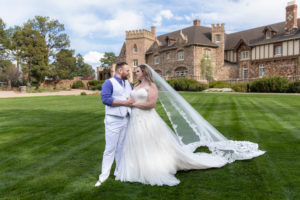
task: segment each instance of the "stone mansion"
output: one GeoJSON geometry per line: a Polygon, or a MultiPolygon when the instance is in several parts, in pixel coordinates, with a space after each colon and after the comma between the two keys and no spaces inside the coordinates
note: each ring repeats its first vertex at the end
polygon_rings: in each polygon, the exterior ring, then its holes
{"type": "MultiPolygon", "coordinates": [[[[114,62],[126,61],[132,68],[133,75],[131,77],[131,81],[135,79],[134,74],[135,69],[139,64],[146,63],[150,65],[159,74],[166,79],[185,77],[191,78],[201,82],[207,82],[208,79],[204,72],[206,66],[210,66],[211,74],[214,80],[224,80],[247,81],[259,78],[265,76],[275,76],[275,75],[295,78],[300,77],[300,30],[297,25],[300,21],[297,17],[297,5],[295,1],[290,1],[286,8],[286,19],[282,22],[230,34],[226,34],[224,24],[213,24],[209,27],[201,26],[200,20],[197,19],[193,21],[193,26],[188,27],[183,29],[157,36],[155,26],[151,27],[151,31],[145,30],[140,30],[126,31],[126,38],[119,55],[114,62]]],[[[104,79],[109,78],[113,73],[115,63],[112,67],[104,69],[99,67],[97,71],[98,79],[104,79]]]]}

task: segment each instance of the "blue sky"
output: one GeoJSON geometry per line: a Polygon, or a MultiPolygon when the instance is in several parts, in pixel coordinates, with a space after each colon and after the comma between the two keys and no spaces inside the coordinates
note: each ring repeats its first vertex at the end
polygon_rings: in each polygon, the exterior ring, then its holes
{"type": "Polygon", "coordinates": [[[125,30],[146,29],[150,30],[151,25],[156,25],[157,35],[181,29],[192,25],[192,21],[197,18],[201,20],[201,25],[210,26],[214,23],[225,23],[225,28],[227,33],[235,32],[256,27],[283,21],[285,20],[285,10],[288,0],[184,0],[169,0],[165,1],[159,0],[73,0],[0,0],[0,16],[8,26],[20,25],[29,19],[37,15],[48,16],[52,19],[57,19],[65,25],[66,33],[70,36],[71,44],[71,48],[75,50],[76,54],[81,53],[87,62],[95,67],[100,64],[99,60],[105,51],[113,51],[118,55],[125,38],[125,30]]]}

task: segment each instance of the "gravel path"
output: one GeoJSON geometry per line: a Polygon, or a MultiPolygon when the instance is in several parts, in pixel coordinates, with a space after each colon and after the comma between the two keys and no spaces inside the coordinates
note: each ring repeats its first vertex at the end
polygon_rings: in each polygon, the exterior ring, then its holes
{"type": "Polygon", "coordinates": [[[32,93],[23,93],[12,91],[0,91],[0,98],[4,98],[19,97],[26,97],[43,96],[48,96],[65,95],[80,95],[81,92],[85,92],[87,95],[100,93],[98,92],[97,92],[89,90],[77,90],[74,89],[69,91],[50,92],[32,93]]]}

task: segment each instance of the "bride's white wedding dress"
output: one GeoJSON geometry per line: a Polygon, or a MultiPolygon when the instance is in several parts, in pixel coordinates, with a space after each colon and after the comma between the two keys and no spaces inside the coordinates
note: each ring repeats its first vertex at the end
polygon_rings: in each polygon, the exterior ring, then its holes
{"type": "MultiPolygon", "coordinates": [[[[134,107],[132,110],[122,154],[121,159],[116,177],[116,180],[134,182],[140,182],[144,184],[157,185],[167,185],[172,186],[178,184],[180,181],[173,175],[179,170],[203,169],[212,168],[218,168],[227,164],[229,161],[221,156],[205,153],[193,153],[187,150],[180,142],[175,134],[157,113],[155,109],[145,110],[134,107]]],[[[131,97],[137,102],[146,102],[148,97],[148,88],[141,88],[132,90],[131,97]]]]}

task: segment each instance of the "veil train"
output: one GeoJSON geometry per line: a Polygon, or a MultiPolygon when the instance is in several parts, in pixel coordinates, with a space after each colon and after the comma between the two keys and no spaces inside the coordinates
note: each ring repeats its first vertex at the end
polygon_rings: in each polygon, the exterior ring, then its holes
{"type": "Polygon", "coordinates": [[[223,157],[230,163],[236,160],[241,160],[250,159],[261,155],[266,152],[258,149],[258,144],[247,141],[237,141],[229,140],[225,137],[209,123],[179,94],[158,74],[147,64],[144,64],[149,68],[152,73],[154,81],[156,84],[159,91],[158,97],[160,102],[164,109],[181,144],[185,148],[189,151],[194,152],[199,146],[207,146],[212,153],[213,154],[223,157]]]}

